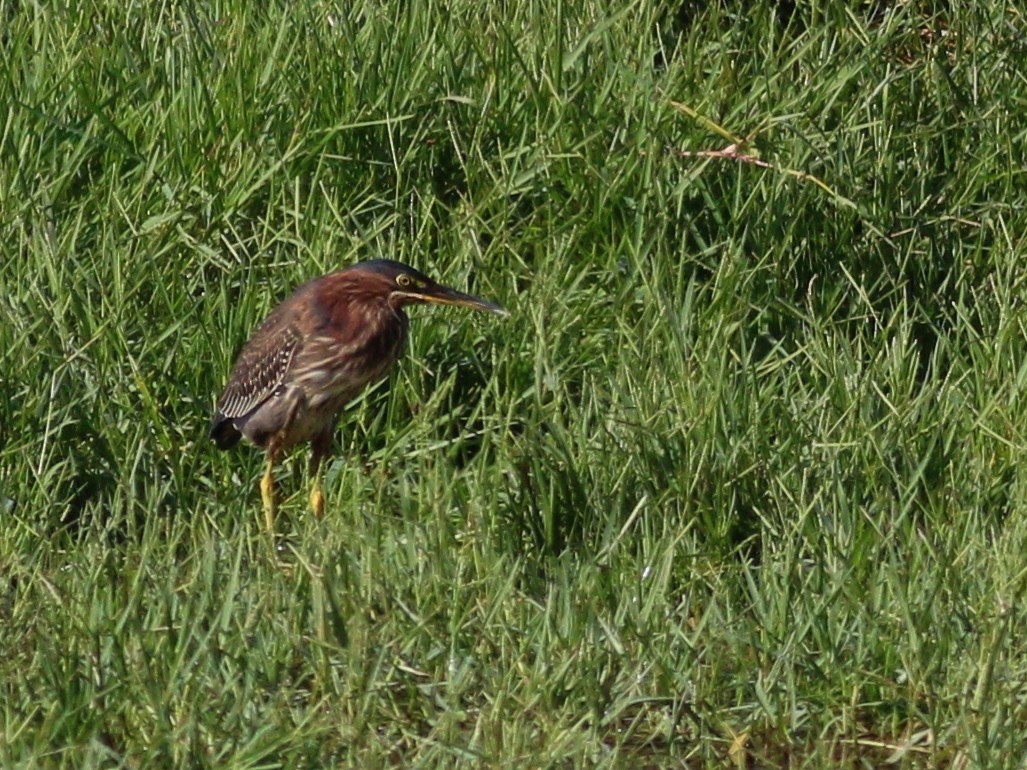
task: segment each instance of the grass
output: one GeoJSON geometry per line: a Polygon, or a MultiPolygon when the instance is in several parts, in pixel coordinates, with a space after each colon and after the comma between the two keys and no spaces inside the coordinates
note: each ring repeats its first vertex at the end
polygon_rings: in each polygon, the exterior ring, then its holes
{"type": "Polygon", "coordinates": [[[97,3],[0,3],[0,324],[0,758],[3,768],[637,767],[1020,767],[1027,759],[1027,614],[1027,435],[1025,102],[1025,17],[1017,5],[911,2],[778,4],[466,3],[97,3]],[[280,473],[287,546],[274,558],[260,529],[257,451],[216,452],[205,436],[211,407],[237,350],[261,316],[305,278],[372,256],[391,256],[510,307],[506,321],[422,308],[412,313],[412,345],[389,385],[353,405],[340,431],[324,521],[307,517],[303,456],[297,453],[280,473]]]}

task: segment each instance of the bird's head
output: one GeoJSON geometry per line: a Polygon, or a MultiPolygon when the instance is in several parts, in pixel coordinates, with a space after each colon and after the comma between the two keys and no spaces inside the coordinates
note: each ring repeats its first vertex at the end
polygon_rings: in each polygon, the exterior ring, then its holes
{"type": "Polygon", "coordinates": [[[358,275],[360,282],[369,292],[386,298],[391,306],[398,309],[406,305],[428,303],[457,306],[504,316],[509,312],[496,303],[441,285],[414,268],[393,260],[373,260],[355,264],[343,272],[358,275]]]}

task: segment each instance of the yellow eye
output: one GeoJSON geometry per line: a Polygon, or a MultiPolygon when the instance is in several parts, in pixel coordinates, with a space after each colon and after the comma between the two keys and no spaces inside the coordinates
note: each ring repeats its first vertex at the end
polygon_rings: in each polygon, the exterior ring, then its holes
{"type": "Polygon", "coordinates": [[[397,284],[402,287],[407,287],[411,285],[412,281],[411,277],[406,274],[400,274],[396,280],[397,284]]]}

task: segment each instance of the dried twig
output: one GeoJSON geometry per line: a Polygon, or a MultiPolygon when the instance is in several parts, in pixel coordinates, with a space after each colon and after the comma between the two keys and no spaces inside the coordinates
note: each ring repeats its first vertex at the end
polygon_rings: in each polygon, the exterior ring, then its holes
{"type": "Polygon", "coordinates": [[[802,180],[812,182],[830,195],[840,204],[858,210],[858,206],[851,200],[842,195],[816,176],[800,170],[779,167],[743,151],[744,147],[758,135],[758,130],[744,138],[737,137],[726,129],[682,103],[671,100],[668,102],[675,108],[698,121],[708,128],[731,142],[729,145],[719,150],[678,150],[674,153],[680,157],[697,157],[723,159],[742,162],[786,174],[802,180]]]}

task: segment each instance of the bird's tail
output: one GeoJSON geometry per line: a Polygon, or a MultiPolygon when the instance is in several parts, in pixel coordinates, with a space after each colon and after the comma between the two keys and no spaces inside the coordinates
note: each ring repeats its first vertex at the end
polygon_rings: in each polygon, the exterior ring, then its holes
{"type": "Polygon", "coordinates": [[[225,450],[229,450],[238,444],[242,436],[232,419],[218,413],[212,422],[210,430],[210,437],[214,442],[218,449],[225,450]]]}

